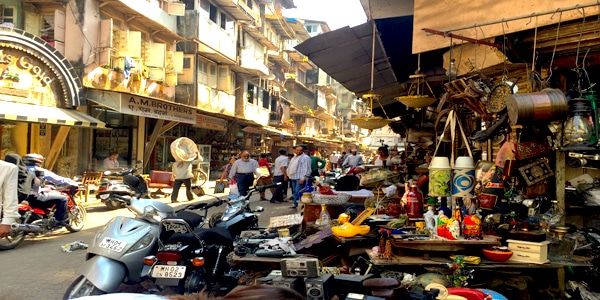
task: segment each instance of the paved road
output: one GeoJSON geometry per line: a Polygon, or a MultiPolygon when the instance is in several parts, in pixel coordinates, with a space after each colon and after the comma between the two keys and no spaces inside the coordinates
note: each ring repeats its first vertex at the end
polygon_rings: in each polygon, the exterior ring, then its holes
{"type": "MultiPolygon", "coordinates": [[[[85,205],[88,213],[86,225],[82,231],[77,233],[70,233],[63,229],[41,237],[26,239],[18,248],[7,251],[0,251],[0,300],[43,299],[62,299],[66,289],[77,276],[76,271],[79,265],[83,263],[86,251],[80,250],[68,253],[62,252],[61,246],[76,241],[83,241],[89,244],[97,230],[116,215],[132,216],[133,214],[126,209],[108,210],[104,205],[97,202],[91,202],[85,205]]],[[[271,216],[290,214],[295,212],[290,207],[291,203],[271,204],[267,201],[260,201],[257,193],[252,197],[251,207],[254,208],[258,205],[265,207],[265,211],[259,215],[260,226],[267,226],[271,216]]],[[[142,285],[131,286],[122,285],[120,289],[123,291],[144,292],[142,285]]],[[[211,201],[212,197],[204,196],[192,202],[211,201]]],[[[208,182],[206,192],[213,191],[214,182],[208,182]]],[[[179,201],[186,199],[182,188],[180,192],[179,201]]],[[[185,206],[188,202],[173,204],[175,208],[185,206]]],[[[215,211],[223,210],[224,206],[209,211],[209,215],[215,211]]],[[[223,198],[227,194],[217,194],[223,198]]],[[[267,199],[271,193],[267,191],[267,199]]]]}

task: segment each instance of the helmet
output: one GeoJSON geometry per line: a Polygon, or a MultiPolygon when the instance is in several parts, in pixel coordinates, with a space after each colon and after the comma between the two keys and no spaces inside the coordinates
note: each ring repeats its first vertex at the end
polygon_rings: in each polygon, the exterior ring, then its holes
{"type": "Polygon", "coordinates": [[[32,166],[41,167],[41,166],[45,159],[42,155],[34,153],[30,153],[22,157],[24,163],[28,166],[32,166]]]}

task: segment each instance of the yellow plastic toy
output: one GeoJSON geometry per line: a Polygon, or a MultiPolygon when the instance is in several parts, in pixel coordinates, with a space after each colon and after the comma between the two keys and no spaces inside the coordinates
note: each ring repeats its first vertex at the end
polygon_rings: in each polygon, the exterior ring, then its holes
{"type": "Polygon", "coordinates": [[[370,226],[366,225],[359,225],[375,211],[373,208],[367,208],[358,216],[357,216],[355,220],[351,222],[346,222],[339,226],[333,226],[331,229],[333,234],[339,237],[349,238],[358,235],[363,235],[367,234],[370,230],[370,226]]]}
{"type": "Polygon", "coordinates": [[[350,220],[350,216],[347,214],[343,213],[338,216],[338,223],[340,224],[344,224],[350,220]]]}

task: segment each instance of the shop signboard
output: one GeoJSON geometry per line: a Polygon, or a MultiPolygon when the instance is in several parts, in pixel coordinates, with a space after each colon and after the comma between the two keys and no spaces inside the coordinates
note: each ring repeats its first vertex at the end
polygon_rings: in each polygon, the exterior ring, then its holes
{"type": "Polygon", "coordinates": [[[121,93],[121,104],[120,111],[121,113],[174,121],[192,124],[196,124],[196,109],[175,103],[162,100],[149,98],[131,94],[121,93]]]}
{"type": "Polygon", "coordinates": [[[196,114],[196,124],[193,126],[195,127],[208,129],[220,131],[226,131],[228,123],[227,120],[200,114],[196,114]]]}

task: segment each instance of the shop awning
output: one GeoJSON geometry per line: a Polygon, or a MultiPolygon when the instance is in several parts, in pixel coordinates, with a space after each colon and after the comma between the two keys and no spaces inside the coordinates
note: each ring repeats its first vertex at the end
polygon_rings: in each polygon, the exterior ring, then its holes
{"type": "Polygon", "coordinates": [[[275,135],[283,135],[289,137],[293,136],[293,135],[287,132],[282,131],[272,127],[266,127],[266,126],[262,128],[266,131],[267,131],[268,134],[275,135]]]}
{"type": "Polygon", "coordinates": [[[92,117],[81,112],[71,109],[43,106],[22,103],[2,102],[0,113],[0,119],[29,122],[82,127],[104,128],[106,124],[92,117]]]}

